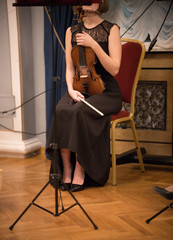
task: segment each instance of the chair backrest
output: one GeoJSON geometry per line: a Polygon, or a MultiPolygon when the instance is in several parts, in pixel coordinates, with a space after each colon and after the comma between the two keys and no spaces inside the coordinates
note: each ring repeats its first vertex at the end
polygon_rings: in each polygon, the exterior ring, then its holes
{"type": "Polygon", "coordinates": [[[121,39],[123,45],[122,46],[122,56],[121,65],[118,73],[115,77],[120,87],[122,94],[122,99],[123,101],[131,104],[131,113],[134,113],[135,97],[137,84],[139,79],[140,72],[145,54],[145,45],[140,41],[132,39],[121,39]]]}

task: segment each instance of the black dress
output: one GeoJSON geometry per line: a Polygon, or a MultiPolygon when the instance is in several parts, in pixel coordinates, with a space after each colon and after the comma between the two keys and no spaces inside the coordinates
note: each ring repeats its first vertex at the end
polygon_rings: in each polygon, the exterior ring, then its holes
{"type": "MultiPolygon", "coordinates": [[[[99,114],[82,102],[74,102],[67,92],[59,102],[56,109],[56,137],[58,148],[67,148],[72,152],[77,153],[78,161],[85,170],[87,176],[99,184],[103,185],[106,183],[109,176],[110,164],[110,116],[119,112],[121,109],[122,104],[121,93],[119,86],[113,76],[108,73],[102,66],[98,59],[95,67],[97,72],[101,77],[106,88],[102,94],[94,95],[85,100],[105,114],[102,118],[99,114]]],[[[88,29],[83,26],[84,31],[90,34],[100,45],[107,54],[108,52],[108,38],[113,24],[104,20],[104,21],[92,29],[88,29]]],[[[46,149],[50,156],[52,156],[52,150],[49,144],[53,142],[54,132],[54,120],[51,125],[47,149],[46,149]]],[[[77,25],[71,27],[72,37],[72,46],[76,46],[75,37],[77,30],[77,25]]],[[[62,167],[60,154],[58,154],[60,164],[62,167]]]]}

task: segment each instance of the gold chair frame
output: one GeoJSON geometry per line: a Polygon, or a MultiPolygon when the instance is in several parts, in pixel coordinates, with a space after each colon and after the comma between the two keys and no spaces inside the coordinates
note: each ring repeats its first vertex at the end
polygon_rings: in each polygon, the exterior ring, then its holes
{"type": "Polygon", "coordinates": [[[129,123],[130,124],[134,140],[136,147],[137,154],[140,166],[141,171],[144,172],[145,170],[143,162],[143,160],[139,144],[138,140],[135,126],[133,118],[135,109],[135,100],[136,90],[139,79],[139,77],[143,61],[145,54],[145,46],[141,41],[132,39],[128,39],[122,38],[121,41],[122,43],[133,42],[141,45],[141,54],[134,80],[132,89],[131,98],[131,103],[130,112],[129,116],[120,118],[113,121],[111,121],[110,135],[111,139],[112,159],[112,171],[113,181],[113,185],[117,185],[116,172],[116,148],[115,144],[116,136],[116,128],[117,124],[125,123],[129,123]]]}

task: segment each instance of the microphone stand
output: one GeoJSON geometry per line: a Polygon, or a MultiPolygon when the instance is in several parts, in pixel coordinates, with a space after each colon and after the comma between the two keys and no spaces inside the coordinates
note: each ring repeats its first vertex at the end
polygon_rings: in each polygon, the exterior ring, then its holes
{"type": "MultiPolygon", "coordinates": [[[[53,150],[52,170],[49,176],[49,180],[25,209],[16,220],[8,229],[12,230],[16,224],[31,206],[33,205],[53,215],[54,216],[59,216],[63,213],[75,206],[78,205],[94,227],[95,231],[98,228],[96,224],[95,224],[81,205],[69,189],[64,185],[63,184],[62,179],[62,175],[61,171],[59,167],[58,148],[58,145],[56,139],[56,82],[60,81],[60,77],[56,77],[55,58],[54,51],[54,33],[53,29],[54,23],[54,19],[55,1],[54,3],[53,0],[47,1],[47,0],[46,1],[47,4],[49,2],[49,4],[51,8],[52,27],[51,31],[52,37],[52,67],[53,75],[52,79],[53,85],[53,99],[54,125],[55,129],[54,134],[54,142],[50,144],[53,150]],[[35,203],[37,199],[46,188],[50,183],[55,189],[55,213],[35,203]],[[74,199],[75,203],[69,207],[65,209],[64,208],[62,199],[60,185],[64,186],[72,198],[74,199]],[[62,207],[62,211],[59,212],[58,193],[59,190],[60,199],[62,207]]],[[[12,5],[16,7],[21,6],[36,6],[34,5],[24,4],[23,2],[18,4],[16,3],[12,5]]],[[[44,6],[45,2],[41,5],[39,0],[39,6],[44,6]]]]}
{"type": "Polygon", "coordinates": [[[170,11],[173,1],[173,0],[171,0],[171,2],[168,10],[162,24],[157,34],[151,42],[149,46],[147,54],[150,53],[157,41],[157,38],[163,26],[170,11]]]}

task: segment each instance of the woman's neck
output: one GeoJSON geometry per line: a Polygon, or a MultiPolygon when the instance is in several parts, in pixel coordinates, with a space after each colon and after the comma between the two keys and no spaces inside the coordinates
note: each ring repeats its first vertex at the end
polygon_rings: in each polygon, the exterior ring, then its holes
{"type": "Polygon", "coordinates": [[[89,28],[93,28],[94,27],[103,21],[103,19],[96,13],[91,12],[87,12],[87,16],[85,17],[84,18],[84,23],[85,27],[89,28]]]}

